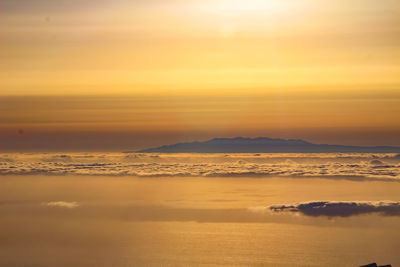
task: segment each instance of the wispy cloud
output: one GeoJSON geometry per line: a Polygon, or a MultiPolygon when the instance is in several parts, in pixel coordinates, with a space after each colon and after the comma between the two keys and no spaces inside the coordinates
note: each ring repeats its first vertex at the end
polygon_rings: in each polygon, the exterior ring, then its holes
{"type": "Polygon", "coordinates": [[[43,203],[43,204],[50,207],[55,207],[71,209],[76,208],[80,206],[77,202],[57,201],[51,201],[53,202],[49,202],[43,203]]]}

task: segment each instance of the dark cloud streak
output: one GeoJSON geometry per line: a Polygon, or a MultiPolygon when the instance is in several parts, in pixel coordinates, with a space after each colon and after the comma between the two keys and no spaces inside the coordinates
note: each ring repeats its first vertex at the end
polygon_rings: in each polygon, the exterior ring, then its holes
{"type": "Polygon", "coordinates": [[[270,206],[269,209],[274,212],[288,212],[299,213],[303,215],[315,217],[321,216],[334,217],[348,217],[357,215],[370,214],[375,213],[384,216],[400,216],[400,202],[345,202],[323,201],[318,201],[316,202],[312,202],[302,203],[290,205],[278,205],[270,206]]]}

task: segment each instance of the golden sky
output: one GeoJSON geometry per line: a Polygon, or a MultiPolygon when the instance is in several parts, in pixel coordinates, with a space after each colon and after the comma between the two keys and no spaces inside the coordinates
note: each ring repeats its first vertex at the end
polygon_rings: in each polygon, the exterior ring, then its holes
{"type": "Polygon", "coordinates": [[[134,1],[120,0],[3,0],[0,6],[0,133],[3,137],[0,145],[8,149],[32,146],[36,149],[63,148],[63,140],[76,149],[130,149],[184,140],[205,139],[216,136],[260,136],[301,138],[317,142],[372,145],[400,145],[400,15],[400,2],[396,0],[341,0],[329,1],[307,0],[248,0],[163,0],[134,1]],[[94,140],[89,147],[88,140],[94,140]]]}

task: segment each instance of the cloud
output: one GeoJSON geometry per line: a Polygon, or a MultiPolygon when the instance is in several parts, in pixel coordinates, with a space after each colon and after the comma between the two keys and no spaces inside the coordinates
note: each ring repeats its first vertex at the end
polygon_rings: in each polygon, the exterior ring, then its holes
{"type": "Polygon", "coordinates": [[[33,154],[16,153],[0,156],[0,175],[77,175],[155,177],[279,177],[302,178],[317,178],[359,181],[381,181],[400,182],[400,165],[392,154],[373,155],[369,154],[264,154],[163,154],[156,155],[127,153],[99,153],[33,154]],[[385,163],[377,159],[385,158],[385,163]]]}
{"type": "Polygon", "coordinates": [[[76,208],[80,206],[77,202],[57,201],[51,201],[53,202],[48,202],[43,204],[49,207],[57,207],[71,209],[76,208]]]}
{"type": "Polygon", "coordinates": [[[54,155],[49,157],[45,157],[44,156],[43,161],[52,162],[70,162],[72,161],[72,157],[70,155],[62,154],[60,155],[54,155]]]}
{"type": "Polygon", "coordinates": [[[391,202],[387,201],[383,202],[353,202],[341,201],[337,202],[333,201],[318,201],[314,202],[298,203],[290,205],[274,205],[269,207],[270,210],[274,212],[288,212],[299,213],[307,216],[311,216],[315,217],[319,216],[338,217],[347,217],[357,215],[368,214],[375,213],[384,216],[400,216],[400,202],[391,202]]]}
{"type": "Polygon", "coordinates": [[[382,161],[378,160],[374,160],[370,161],[370,164],[375,165],[383,165],[384,163],[382,161]]]}

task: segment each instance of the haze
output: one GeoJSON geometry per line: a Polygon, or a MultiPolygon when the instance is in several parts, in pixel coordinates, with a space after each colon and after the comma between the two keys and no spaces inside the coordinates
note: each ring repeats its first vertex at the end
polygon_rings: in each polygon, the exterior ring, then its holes
{"type": "Polygon", "coordinates": [[[398,1],[333,1],[325,2],[308,0],[286,1],[122,1],[96,1],[4,0],[0,10],[0,61],[0,123],[1,145],[6,151],[34,150],[74,150],[78,151],[136,149],[182,141],[205,140],[212,137],[261,136],[304,139],[314,142],[360,145],[399,145],[400,123],[397,117],[400,111],[400,92],[398,88],[400,80],[399,19],[400,5],[398,1]]]}

